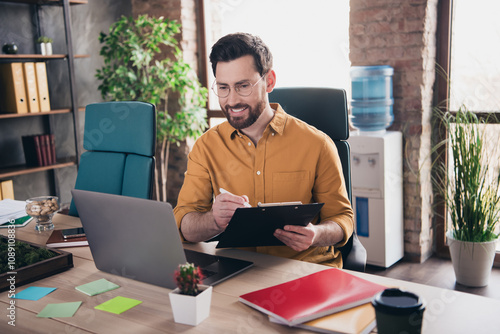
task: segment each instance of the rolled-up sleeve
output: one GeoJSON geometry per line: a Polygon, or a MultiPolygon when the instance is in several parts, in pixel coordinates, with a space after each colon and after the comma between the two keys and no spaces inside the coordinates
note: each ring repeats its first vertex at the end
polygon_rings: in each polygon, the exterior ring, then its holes
{"type": "Polygon", "coordinates": [[[199,145],[195,144],[192,151],[188,154],[188,161],[187,170],[185,174],[184,182],[178,197],[177,204],[174,210],[174,215],[179,228],[183,217],[188,213],[193,211],[200,212],[206,212],[211,210],[213,196],[213,192],[210,174],[204,163],[201,150],[199,145]]]}

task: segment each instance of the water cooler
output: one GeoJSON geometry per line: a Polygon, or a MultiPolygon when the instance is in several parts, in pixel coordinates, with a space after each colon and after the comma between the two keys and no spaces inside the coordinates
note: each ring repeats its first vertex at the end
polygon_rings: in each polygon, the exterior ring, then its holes
{"type": "Polygon", "coordinates": [[[394,72],[393,68],[386,65],[380,66],[355,66],[351,68],[352,91],[351,110],[351,123],[359,131],[353,131],[348,141],[351,149],[352,198],[355,215],[355,227],[359,238],[367,252],[367,263],[373,265],[387,268],[403,257],[404,251],[403,226],[403,178],[402,174],[403,162],[402,133],[394,131],[385,131],[393,123],[393,97],[392,76],[394,72]]]}
{"type": "Polygon", "coordinates": [[[353,132],[348,140],[351,150],[352,201],[355,214],[355,226],[359,239],[367,251],[367,263],[373,265],[387,268],[402,258],[404,253],[403,224],[403,215],[402,136],[401,132],[389,131],[371,132],[353,132]]]}

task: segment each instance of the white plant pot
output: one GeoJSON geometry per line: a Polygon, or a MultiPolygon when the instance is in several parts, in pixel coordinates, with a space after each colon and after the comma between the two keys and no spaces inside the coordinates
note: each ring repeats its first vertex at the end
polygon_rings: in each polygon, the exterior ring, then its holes
{"type": "Polygon", "coordinates": [[[454,239],[451,231],[447,231],[447,236],[448,244],[457,282],[463,285],[471,287],[483,287],[488,285],[494,259],[496,248],[496,240],[488,242],[467,242],[454,239]]]}
{"type": "Polygon", "coordinates": [[[47,53],[46,47],[46,43],[38,43],[38,45],[39,51],[41,55],[46,55],[47,53]]]}
{"type": "Polygon", "coordinates": [[[196,326],[209,316],[210,310],[212,291],[212,286],[200,285],[199,287],[201,292],[197,296],[181,295],[179,289],[177,288],[169,293],[169,296],[175,322],[178,323],[196,326]]]}
{"type": "Polygon", "coordinates": [[[46,55],[51,55],[53,54],[52,49],[52,43],[45,43],[46,53],[46,55]]]}
{"type": "Polygon", "coordinates": [[[52,43],[38,43],[39,51],[41,55],[52,55],[52,43]]]}

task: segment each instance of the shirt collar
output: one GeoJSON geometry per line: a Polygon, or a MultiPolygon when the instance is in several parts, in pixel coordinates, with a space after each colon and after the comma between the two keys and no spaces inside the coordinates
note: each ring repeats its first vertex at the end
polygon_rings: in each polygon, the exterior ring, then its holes
{"type": "Polygon", "coordinates": [[[269,125],[275,132],[281,135],[283,134],[287,116],[286,112],[283,109],[278,103],[271,103],[271,108],[275,111],[275,115],[271,121],[269,125]]]}
{"type": "MultiPolygon", "coordinates": [[[[275,110],[275,114],[268,126],[272,128],[275,132],[281,135],[283,134],[286,121],[287,114],[283,109],[278,103],[270,103],[271,109],[275,110]]],[[[232,139],[236,136],[241,136],[238,130],[233,127],[227,121],[219,125],[219,131],[224,137],[227,136],[232,139]]]]}

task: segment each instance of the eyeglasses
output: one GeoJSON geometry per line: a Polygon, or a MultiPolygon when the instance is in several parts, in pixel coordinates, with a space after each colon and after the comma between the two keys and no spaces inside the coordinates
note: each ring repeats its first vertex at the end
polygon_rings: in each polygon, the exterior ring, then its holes
{"type": "MultiPolygon", "coordinates": [[[[241,96],[245,97],[251,95],[253,91],[253,87],[258,84],[267,73],[261,76],[259,80],[253,84],[247,81],[235,84],[234,87],[235,91],[241,96]]],[[[219,84],[215,80],[211,88],[217,97],[224,98],[230,95],[231,86],[226,84],[219,84]]]]}

